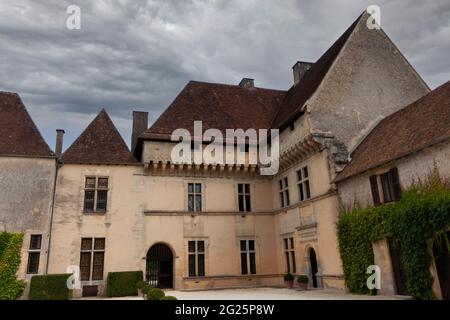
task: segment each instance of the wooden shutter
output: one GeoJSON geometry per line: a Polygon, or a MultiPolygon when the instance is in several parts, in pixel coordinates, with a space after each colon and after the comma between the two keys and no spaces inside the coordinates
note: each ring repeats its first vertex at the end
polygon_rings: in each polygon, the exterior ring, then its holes
{"type": "Polygon", "coordinates": [[[370,180],[372,196],[374,205],[376,206],[380,204],[380,198],[378,188],[377,177],[376,175],[372,175],[371,177],[370,175],[370,180]]]}
{"type": "Polygon", "coordinates": [[[392,186],[393,194],[393,200],[396,200],[400,199],[401,195],[401,188],[399,178],[398,169],[399,168],[395,167],[390,170],[390,181],[392,186]]]}

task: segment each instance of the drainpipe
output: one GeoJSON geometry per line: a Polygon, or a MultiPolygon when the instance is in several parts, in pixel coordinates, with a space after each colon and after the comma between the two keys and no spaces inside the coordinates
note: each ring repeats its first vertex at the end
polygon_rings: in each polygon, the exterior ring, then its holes
{"type": "Polygon", "coordinates": [[[55,151],[56,157],[55,174],[53,184],[52,197],[51,210],[49,228],[48,235],[47,256],[46,263],[45,274],[48,274],[51,246],[51,240],[53,223],[55,207],[56,199],[56,190],[58,173],[60,166],[60,159],[62,151],[64,130],[60,129],[55,130],[57,133],[55,151]]]}
{"type": "Polygon", "coordinates": [[[45,274],[48,274],[50,256],[51,246],[51,239],[53,223],[54,212],[55,208],[56,196],[56,188],[58,172],[60,166],[59,161],[59,159],[56,159],[56,164],[54,180],[53,184],[52,199],[51,210],[49,227],[48,236],[48,237],[47,258],[45,272],[45,274]]]}

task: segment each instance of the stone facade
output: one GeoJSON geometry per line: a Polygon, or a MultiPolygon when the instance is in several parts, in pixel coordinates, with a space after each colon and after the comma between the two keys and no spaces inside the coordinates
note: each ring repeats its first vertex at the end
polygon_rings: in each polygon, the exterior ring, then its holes
{"type": "MultiPolygon", "coordinates": [[[[363,19],[358,22],[317,89],[304,106],[306,110],[280,132],[280,170],[275,176],[261,176],[256,166],[248,166],[248,161],[234,165],[178,165],[171,162],[170,153],[175,143],[138,135],[146,113],[138,113],[140,121],[134,128],[132,141],[135,160],[124,144],[104,109],[75,144],[84,139],[89,142],[89,146],[78,145],[63,154],[57,176],[55,206],[49,260],[48,273],[63,273],[70,266],[80,266],[82,258],[82,238],[105,238],[101,277],[82,281],[82,285],[98,285],[99,294],[104,294],[108,272],[141,270],[148,276],[148,253],[155,244],[165,244],[172,254],[172,286],[176,289],[201,289],[258,286],[282,286],[285,272],[308,275],[311,286],[345,288],[336,232],[340,201],[334,179],[347,161],[349,153],[379,120],[427,93],[429,89],[382,30],[368,30],[363,19]],[[106,212],[89,212],[85,210],[87,178],[108,178],[106,193],[106,212]],[[189,276],[189,241],[204,241],[204,276],[189,276]],[[242,242],[254,240],[254,248],[246,250],[255,256],[255,274],[242,272],[242,242]],[[188,207],[188,189],[191,182],[201,184],[202,210],[193,213],[188,207]],[[238,184],[249,184],[251,211],[239,211],[238,184]],[[307,168],[308,191],[308,196],[301,197],[298,173],[307,168]],[[281,204],[280,191],[289,195],[289,203],[281,204]],[[287,179],[288,185],[280,190],[280,180],[287,179]],[[108,141],[113,135],[117,145],[108,146],[108,141]],[[82,153],[91,148],[84,160],[82,153]],[[109,164],[108,157],[115,158],[109,164]]],[[[35,163],[46,174],[45,179],[27,166],[22,181],[36,177],[30,187],[46,194],[32,194],[30,208],[18,206],[8,198],[9,206],[4,225],[12,225],[18,229],[42,227],[42,233],[46,238],[49,227],[50,186],[55,174],[55,162],[35,163]],[[33,212],[33,206],[39,206],[38,211],[47,218],[33,220],[29,228],[27,219],[15,221],[11,217],[24,211],[33,212]]],[[[365,175],[340,184],[340,196],[344,202],[365,201],[368,182],[365,175]]],[[[13,162],[0,162],[7,173],[2,174],[2,187],[6,187],[15,172],[22,172],[21,159],[13,162]]],[[[425,163],[427,159],[416,159],[398,169],[412,172],[419,163],[425,163]]],[[[429,157],[443,162],[449,151],[442,149],[429,157]]],[[[253,86],[241,86],[239,90],[261,91],[253,86]]],[[[92,275],[95,252],[88,265],[92,275]]],[[[296,77],[296,85],[304,85],[302,77],[296,77]]],[[[25,278],[25,267],[21,267],[20,275],[25,278]]],[[[281,97],[283,91],[269,94],[281,97]]],[[[226,85],[214,85],[216,91],[226,85]]],[[[314,64],[310,64],[307,73],[314,69],[314,64]]],[[[75,290],[76,297],[81,295],[81,290],[75,290]]],[[[208,85],[196,83],[196,87],[208,85]]]]}

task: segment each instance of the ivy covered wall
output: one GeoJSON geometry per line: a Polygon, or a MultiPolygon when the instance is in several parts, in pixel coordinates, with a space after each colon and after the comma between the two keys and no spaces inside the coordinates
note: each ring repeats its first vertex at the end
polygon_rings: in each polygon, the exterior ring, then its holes
{"type": "Polygon", "coordinates": [[[0,300],[14,300],[20,297],[25,287],[25,282],[22,280],[18,280],[16,276],[17,269],[19,268],[20,262],[21,249],[23,238],[23,233],[14,233],[2,232],[0,235],[0,300]]]}
{"type": "Polygon", "coordinates": [[[439,177],[438,173],[433,173],[423,182],[415,182],[407,189],[402,192],[402,197],[398,202],[380,205],[376,207],[360,208],[356,207],[342,212],[337,225],[338,231],[339,247],[343,265],[346,284],[350,291],[356,293],[369,293],[366,283],[368,275],[366,271],[368,266],[374,264],[374,258],[372,243],[387,238],[391,238],[400,242],[403,252],[402,261],[405,269],[407,290],[416,299],[434,299],[432,290],[433,280],[430,270],[431,263],[433,258],[429,251],[429,243],[444,235],[450,227],[450,184],[439,177]]]}

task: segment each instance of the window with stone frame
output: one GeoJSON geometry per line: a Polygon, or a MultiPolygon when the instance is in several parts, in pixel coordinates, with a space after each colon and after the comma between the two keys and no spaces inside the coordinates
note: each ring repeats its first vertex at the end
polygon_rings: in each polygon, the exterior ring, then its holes
{"type": "Polygon", "coordinates": [[[279,185],[279,191],[280,207],[282,208],[286,207],[290,205],[289,190],[288,177],[284,177],[284,178],[278,181],[279,185]]]}
{"type": "Polygon", "coordinates": [[[294,238],[292,237],[288,237],[283,239],[284,250],[286,262],[286,267],[287,273],[290,273],[295,274],[296,272],[295,250],[294,245],[294,238]]]}
{"type": "Polygon", "coordinates": [[[189,212],[198,212],[202,211],[202,184],[200,183],[188,183],[187,207],[189,212]]]}
{"type": "Polygon", "coordinates": [[[239,183],[238,186],[238,207],[240,212],[250,212],[251,210],[250,186],[250,184],[244,183],[243,183],[239,183]]]}
{"type": "Polygon", "coordinates": [[[398,170],[396,166],[388,171],[378,175],[374,175],[370,176],[369,181],[370,181],[373,204],[376,206],[385,203],[396,201],[400,199],[401,195],[401,187],[399,179],[398,170]]]}
{"type": "Polygon", "coordinates": [[[38,234],[40,235],[31,235],[30,239],[30,243],[28,253],[27,274],[37,274],[39,271],[39,263],[41,250],[42,242],[42,235],[38,234]]]}
{"type": "Polygon", "coordinates": [[[109,180],[107,177],[86,177],[85,182],[85,187],[84,194],[85,192],[84,201],[84,212],[89,213],[96,212],[101,213],[105,213],[107,209],[108,188],[109,180]]]}
{"type": "Polygon", "coordinates": [[[241,266],[241,272],[243,275],[250,274],[256,274],[256,257],[255,244],[255,240],[240,240],[240,244],[241,266]]]}
{"type": "Polygon", "coordinates": [[[83,281],[99,280],[103,280],[104,263],[105,249],[105,238],[81,238],[80,265],[80,280],[83,281]]]}
{"type": "Polygon", "coordinates": [[[189,269],[188,272],[190,277],[194,277],[205,276],[205,241],[201,240],[189,240],[188,243],[188,265],[189,269]]]}
{"type": "Polygon", "coordinates": [[[309,171],[307,166],[304,166],[304,167],[297,171],[297,183],[299,195],[299,201],[303,201],[307,200],[311,198],[310,186],[310,182],[309,171]]]}

